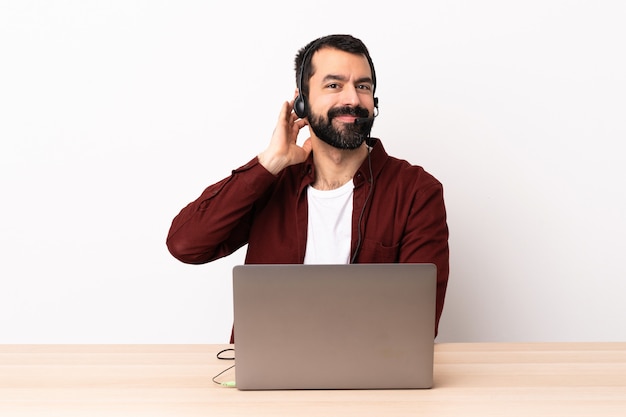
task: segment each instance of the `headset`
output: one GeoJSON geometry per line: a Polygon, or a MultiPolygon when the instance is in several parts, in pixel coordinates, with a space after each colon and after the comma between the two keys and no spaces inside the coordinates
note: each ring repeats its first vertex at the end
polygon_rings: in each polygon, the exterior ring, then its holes
{"type": "MultiPolygon", "coordinates": [[[[294,112],[300,119],[308,116],[309,111],[307,98],[303,91],[304,78],[305,70],[311,59],[312,54],[319,49],[322,37],[314,42],[305,50],[297,78],[298,95],[294,101],[294,112]]],[[[373,192],[374,184],[371,160],[370,149],[368,145],[368,153],[367,157],[370,174],[370,187],[358,219],[358,240],[354,251],[350,258],[350,263],[355,263],[356,259],[361,247],[364,231],[362,227],[362,222],[367,204],[373,192]]],[[[374,116],[365,118],[357,118],[355,121],[356,124],[368,122],[378,115],[378,98],[374,96],[374,116]]],[[[376,76],[373,63],[368,53],[365,54],[371,71],[373,87],[373,94],[375,93],[376,85],[376,76]]]]}
{"type": "MultiPolygon", "coordinates": [[[[298,95],[294,101],[294,113],[300,118],[308,117],[309,110],[308,105],[308,101],[303,91],[304,78],[305,70],[314,52],[319,49],[319,46],[321,39],[316,40],[306,50],[303,57],[297,79],[298,95]]],[[[375,93],[376,85],[376,78],[374,66],[369,54],[365,54],[369,64],[372,76],[373,88],[373,93],[375,93]]],[[[374,105],[375,109],[378,109],[378,98],[374,96],[374,105]]]]}

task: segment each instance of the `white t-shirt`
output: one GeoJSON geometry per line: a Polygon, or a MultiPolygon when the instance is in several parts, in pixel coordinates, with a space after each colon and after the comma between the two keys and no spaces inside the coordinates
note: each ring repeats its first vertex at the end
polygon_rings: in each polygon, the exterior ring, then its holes
{"type": "Polygon", "coordinates": [[[321,191],[309,186],[307,190],[308,206],[308,225],[306,250],[304,264],[346,264],[350,262],[350,252],[352,229],[353,196],[354,186],[353,181],[348,181],[345,185],[333,190],[321,191]]]}

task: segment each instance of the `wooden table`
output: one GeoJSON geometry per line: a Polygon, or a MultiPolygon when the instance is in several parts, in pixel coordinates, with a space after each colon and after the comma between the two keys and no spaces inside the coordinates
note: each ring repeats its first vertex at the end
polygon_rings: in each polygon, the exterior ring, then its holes
{"type": "MultiPolygon", "coordinates": [[[[216,352],[230,345],[0,345],[0,417],[32,416],[62,417],[133,416],[256,416],[289,417],[312,416],[455,416],[520,416],[529,417],[548,416],[587,417],[626,416],[626,343],[448,343],[435,345],[435,387],[429,390],[325,391],[243,391],[214,384],[212,377],[233,363],[216,359],[216,352]]],[[[222,380],[234,380],[234,369],[224,374],[222,380]]]]}

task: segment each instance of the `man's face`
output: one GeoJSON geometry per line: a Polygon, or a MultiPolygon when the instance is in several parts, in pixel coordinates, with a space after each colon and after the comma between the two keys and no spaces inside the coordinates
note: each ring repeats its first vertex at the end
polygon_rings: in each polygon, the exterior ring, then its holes
{"type": "Polygon", "coordinates": [[[373,118],[363,123],[355,124],[356,118],[363,118],[372,117],[374,110],[373,88],[371,70],[366,57],[345,52],[330,48],[323,48],[313,55],[312,63],[315,70],[309,81],[309,99],[310,113],[308,117],[309,124],[315,136],[334,147],[341,149],[357,149],[368,136],[373,125],[373,118]]]}

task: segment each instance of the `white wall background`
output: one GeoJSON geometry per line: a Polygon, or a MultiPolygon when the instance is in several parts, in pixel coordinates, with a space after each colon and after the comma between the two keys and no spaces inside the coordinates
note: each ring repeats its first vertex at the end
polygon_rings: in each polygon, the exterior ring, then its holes
{"type": "Polygon", "coordinates": [[[390,153],[425,167],[444,183],[449,214],[451,257],[450,286],[438,341],[626,341],[626,265],[624,261],[626,226],[626,158],[624,154],[626,103],[626,4],[621,1],[363,1],[359,2],[223,1],[0,1],[0,343],[224,343],[228,338],[232,321],[230,269],[243,260],[243,252],[208,265],[182,265],[168,254],[164,242],[172,217],[206,187],[256,155],[268,142],[282,102],[291,98],[294,88],[293,58],[297,49],[316,37],[331,33],[351,33],[367,43],[377,68],[380,111],[374,131],[390,153]]]}

